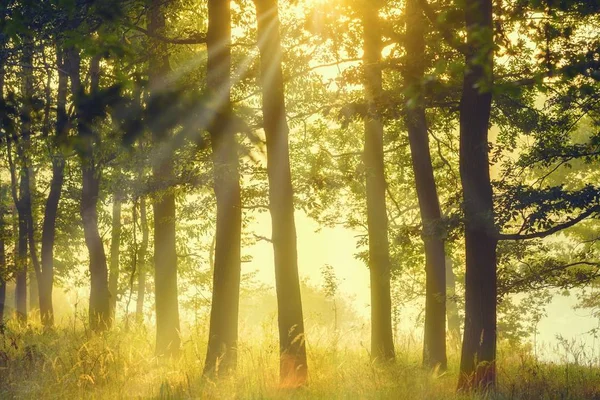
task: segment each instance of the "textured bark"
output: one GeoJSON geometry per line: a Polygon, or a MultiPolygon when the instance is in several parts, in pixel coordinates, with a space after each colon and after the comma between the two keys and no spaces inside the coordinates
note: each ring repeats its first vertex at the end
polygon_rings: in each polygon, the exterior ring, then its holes
{"type": "Polygon", "coordinates": [[[453,263],[451,258],[447,257],[446,260],[446,272],[447,304],[447,316],[448,330],[451,341],[455,346],[460,345],[460,319],[456,296],[456,277],[453,268],[453,263]]]}
{"type": "Polygon", "coordinates": [[[460,368],[459,389],[493,389],[496,381],[495,361],[496,355],[496,306],[497,296],[496,265],[496,250],[497,242],[494,224],[493,194],[490,179],[488,150],[488,131],[492,97],[491,87],[493,80],[493,45],[492,0],[466,0],[465,5],[465,18],[467,29],[467,41],[468,47],[462,97],[460,107],[460,170],[464,201],[466,258],[465,297],[465,323],[460,368]]]}
{"type": "Polygon", "coordinates": [[[383,138],[384,128],[378,108],[378,102],[382,94],[381,52],[382,46],[380,26],[377,7],[363,9],[363,25],[364,55],[363,63],[365,71],[364,87],[368,106],[368,111],[365,121],[364,157],[366,180],[367,204],[367,221],[369,245],[369,261],[371,292],[371,359],[378,361],[384,361],[393,360],[395,356],[393,338],[390,278],[390,266],[386,201],[386,188],[383,147],[383,138]]]}
{"type": "Polygon", "coordinates": [[[426,291],[423,360],[423,365],[433,369],[447,370],[446,343],[446,305],[445,256],[444,241],[442,236],[441,213],[430,153],[428,131],[422,87],[425,70],[425,32],[426,20],[418,0],[406,0],[406,66],[404,70],[404,78],[407,87],[405,92],[410,99],[405,107],[405,122],[407,127],[417,194],[423,230],[422,235],[425,251],[426,291]]]}
{"type": "MultiPolygon", "coordinates": [[[[101,177],[101,172],[96,166],[94,150],[94,144],[95,136],[82,101],[83,90],[80,79],[80,56],[77,50],[70,48],[66,60],[71,82],[71,87],[74,98],[78,134],[80,141],[78,151],[81,164],[82,176],[82,191],[80,209],[83,224],[85,241],[89,256],[90,284],[89,315],[90,328],[95,331],[102,331],[110,328],[111,322],[109,306],[108,271],[105,251],[99,231],[97,209],[101,177]]],[[[90,63],[91,93],[97,92],[99,84],[99,57],[93,57],[90,63]]]]}
{"type": "Polygon", "coordinates": [[[147,265],[146,261],[149,235],[149,231],[147,219],[146,201],[145,197],[139,197],[140,217],[140,225],[142,233],[142,240],[137,258],[139,263],[137,267],[138,273],[137,297],[136,304],[136,318],[138,322],[142,323],[144,318],[144,304],[146,284],[147,265]]]}
{"type": "Polygon", "coordinates": [[[267,151],[267,170],[269,185],[269,206],[271,215],[278,311],[278,322],[280,345],[280,381],[285,386],[296,386],[305,384],[307,379],[307,365],[303,316],[298,271],[296,233],[288,142],[289,130],[286,119],[283,77],[281,63],[282,55],[277,0],[255,0],[257,16],[257,32],[259,45],[263,119],[267,151]]]}
{"type": "Polygon", "coordinates": [[[207,85],[214,107],[212,120],[209,126],[213,158],[214,189],[217,203],[216,241],[209,337],[204,373],[210,376],[216,376],[229,373],[236,367],[237,361],[239,294],[241,267],[241,201],[238,166],[238,155],[236,137],[230,123],[230,93],[231,43],[230,6],[229,2],[220,0],[208,0],[209,25],[207,39],[208,62],[207,60],[207,85]]]}
{"type": "Polygon", "coordinates": [[[110,314],[113,321],[115,320],[116,306],[118,294],[119,265],[121,233],[122,229],[121,220],[121,201],[118,194],[115,193],[113,197],[112,212],[112,225],[111,234],[110,255],[109,278],[110,304],[110,314]]]}
{"type": "MultiPolygon", "coordinates": [[[[154,182],[168,187],[161,193],[156,194],[153,198],[154,224],[155,297],[156,321],[157,332],[156,341],[156,354],[161,355],[174,355],[178,353],[180,347],[177,278],[176,231],[176,210],[174,194],[169,186],[174,181],[173,156],[171,148],[166,145],[171,135],[163,130],[158,126],[151,127],[155,147],[160,150],[152,171],[154,182]]],[[[170,71],[167,49],[164,42],[156,40],[152,44],[149,61],[149,81],[151,96],[161,96],[161,90],[166,90],[165,81],[170,71]]],[[[163,0],[149,0],[148,30],[151,37],[162,34],[165,27],[165,18],[162,8],[163,0]]]]}

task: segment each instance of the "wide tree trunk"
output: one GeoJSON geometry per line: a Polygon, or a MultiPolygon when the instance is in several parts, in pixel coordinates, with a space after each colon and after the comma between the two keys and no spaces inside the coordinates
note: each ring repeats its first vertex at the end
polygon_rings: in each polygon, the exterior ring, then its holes
{"type": "Polygon", "coordinates": [[[460,319],[456,296],[456,276],[453,269],[453,263],[451,257],[446,257],[446,278],[447,318],[448,330],[451,342],[457,349],[460,344],[460,319]]]}
{"type": "Polygon", "coordinates": [[[466,266],[465,289],[465,323],[460,368],[459,389],[491,389],[495,386],[496,374],[495,366],[496,350],[496,302],[497,298],[496,263],[496,250],[497,242],[494,221],[493,195],[490,180],[488,150],[488,132],[492,97],[493,69],[493,41],[492,0],[466,0],[464,5],[467,31],[467,45],[466,64],[460,110],[460,170],[463,193],[465,220],[466,266]]]}
{"type": "Polygon", "coordinates": [[[110,255],[109,278],[110,304],[110,314],[112,319],[115,320],[116,308],[118,293],[119,265],[121,234],[122,229],[121,218],[121,200],[116,192],[113,196],[112,213],[112,225],[111,234],[110,255]]]}
{"type": "Polygon", "coordinates": [[[286,386],[304,385],[307,378],[307,365],[303,316],[298,270],[296,234],[294,215],[293,192],[289,156],[289,130],[286,118],[283,77],[281,64],[282,56],[277,0],[255,0],[257,16],[257,32],[259,46],[263,120],[267,151],[267,170],[269,185],[269,205],[272,223],[272,239],[274,251],[275,274],[278,309],[278,322],[280,345],[280,375],[281,383],[286,386]]]}
{"type": "MultiPolygon", "coordinates": [[[[163,188],[162,193],[155,194],[153,198],[154,226],[155,297],[156,321],[157,334],[156,339],[156,354],[161,355],[174,355],[178,353],[180,347],[177,278],[176,231],[176,212],[175,197],[171,187],[175,179],[173,160],[173,150],[168,141],[172,136],[158,125],[150,127],[152,133],[158,161],[152,164],[153,180],[163,188]]],[[[150,96],[161,97],[161,91],[166,90],[165,82],[170,70],[166,44],[157,40],[152,43],[149,61],[149,74],[150,96]]],[[[165,26],[165,16],[162,10],[163,0],[149,0],[148,29],[150,36],[163,34],[165,26]]]]}
{"type": "Polygon", "coordinates": [[[146,283],[147,265],[146,261],[149,235],[149,231],[147,219],[146,200],[143,196],[139,198],[140,218],[140,225],[142,233],[142,240],[137,258],[138,262],[137,264],[138,276],[136,308],[136,320],[140,323],[142,323],[144,319],[144,306],[146,283]]]}
{"type": "Polygon", "coordinates": [[[56,231],[56,222],[58,210],[64,179],[65,160],[62,151],[59,147],[66,138],[68,121],[66,106],[68,79],[63,58],[62,48],[58,44],[57,49],[58,81],[56,134],[52,157],[52,176],[50,188],[45,207],[41,242],[41,278],[39,282],[40,312],[43,325],[47,328],[54,325],[53,304],[52,298],[54,277],[54,246],[56,231]]]}
{"type": "Polygon", "coordinates": [[[363,30],[364,52],[363,60],[364,72],[364,85],[368,108],[364,123],[365,134],[364,145],[364,157],[366,181],[368,238],[369,244],[369,261],[371,292],[371,359],[384,362],[395,358],[393,338],[390,278],[391,280],[388,234],[388,224],[386,202],[386,188],[383,147],[383,139],[384,127],[378,107],[378,102],[382,94],[381,52],[382,48],[379,14],[379,10],[374,6],[363,10],[363,30]]]}
{"type": "Polygon", "coordinates": [[[446,345],[446,306],[445,253],[439,201],[430,153],[426,115],[422,87],[425,70],[425,31],[426,21],[418,0],[406,0],[406,65],[404,71],[405,93],[408,98],[405,102],[405,122],[407,127],[417,194],[423,228],[422,235],[425,251],[426,293],[423,357],[424,366],[446,370],[447,366],[446,345]]]}
{"type": "Polygon", "coordinates": [[[214,186],[217,208],[216,233],[216,241],[209,337],[204,373],[211,376],[216,376],[222,372],[226,374],[236,367],[237,361],[239,294],[241,267],[241,199],[238,166],[238,155],[236,138],[230,122],[230,93],[231,41],[230,6],[229,2],[220,0],[208,0],[209,25],[207,39],[208,62],[207,69],[207,86],[215,108],[209,126],[212,147],[214,186]]]}

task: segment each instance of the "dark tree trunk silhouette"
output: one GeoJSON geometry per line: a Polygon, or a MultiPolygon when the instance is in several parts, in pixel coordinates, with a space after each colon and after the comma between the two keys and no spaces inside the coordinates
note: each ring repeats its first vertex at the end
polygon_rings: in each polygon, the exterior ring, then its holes
{"type": "Polygon", "coordinates": [[[40,262],[37,253],[37,249],[35,229],[35,223],[33,215],[32,200],[32,190],[35,180],[33,167],[31,167],[27,154],[22,154],[22,158],[28,167],[27,168],[27,188],[22,199],[25,209],[25,213],[27,225],[27,233],[29,252],[30,257],[33,268],[28,270],[29,280],[29,310],[39,309],[39,284],[38,284],[41,271],[40,262]]]}
{"type": "Polygon", "coordinates": [[[496,329],[496,309],[497,293],[496,270],[496,255],[497,237],[494,222],[493,194],[490,179],[488,151],[488,132],[492,98],[493,66],[493,37],[492,0],[467,0],[464,5],[467,31],[467,50],[463,89],[460,107],[460,170],[463,193],[465,220],[466,266],[465,289],[465,322],[460,366],[459,389],[493,389],[495,385],[496,329]]]}
{"type": "Polygon", "coordinates": [[[269,185],[269,205],[272,223],[272,239],[274,251],[275,274],[278,309],[278,322],[280,345],[280,380],[284,386],[295,386],[305,384],[307,377],[307,365],[302,306],[298,272],[297,249],[293,197],[289,156],[289,130],[286,118],[283,77],[281,64],[282,56],[277,0],[255,0],[257,16],[257,33],[259,46],[263,120],[267,151],[267,170],[269,185]]]}
{"type": "Polygon", "coordinates": [[[423,356],[424,366],[446,370],[447,366],[446,345],[446,305],[445,256],[444,241],[442,237],[441,213],[430,153],[427,122],[422,87],[425,70],[425,32],[426,20],[418,0],[406,0],[406,62],[404,77],[406,88],[405,93],[409,101],[405,101],[405,122],[407,127],[417,194],[423,230],[422,235],[425,251],[426,293],[423,356]]]}
{"type": "MultiPolygon", "coordinates": [[[[173,152],[167,140],[172,136],[157,124],[151,127],[154,143],[158,156],[158,161],[153,164],[153,180],[165,190],[153,196],[154,226],[155,299],[157,336],[156,337],[156,353],[160,355],[174,355],[178,353],[180,347],[177,278],[176,231],[176,211],[175,198],[171,186],[175,176],[173,166],[173,152]]],[[[151,44],[151,49],[149,61],[149,74],[150,96],[161,97],[161,91],[166,90],[165,83],[170,70],[166,43],[154,39],[151,44]]],[[[162,10],[163,0],[149,0],[148,30],[151,37],[162,34],[165,27],[165,17],[162,10]]]]}
{"type": "Polygon", "coordinates": [[[451,342],[454,346],[460,346],[460,318],[456,295],[456,276],[453,269],[453,263],[451,257],[446,257],[446,277],[447,317],[448,331],[450,336],[451,342]]]}
{"type": "Polygon", "coordinates": [[[53,305],[52,297],[54,276],[54,246],[56,230],[56,223],[58,208],[62,191],[64,176],[65,161],[62,151],[59,147],[66,139],[68,120],[66,109],[66,104],[68,85],[68,75],[66,74],[62,48],[58,44],[57,49],[58,83],[57,96],[57,113],[55,142],[52,148],[52,177],[48,196],[45,207],[41,242],[41,276],[39,281],[40,311],[42,323],[46,327],[50,327],[54,324],[53,305]]]}
{"type": "Polygon", "coordinates": [[[388,234],[388,222],[386,204],[386,188],[383,147],[383,138],[384,128],[378,108],[378,103],[382,94],[381,52],[382,46],[380,23],[377,7],[365,7],[363,12],[364,68],[364,85],[368,108],[365,118],[364,160],[366,177],[367,219],[369,250],[369,262],[371,290],[371,358],[377,361],[393,360],[395,356],[393,339],[390,279],[391,279],[388,234]]]}
{"type": "Polygon", "coordinates": [[[121,221],[121,200],[118,193],[113,194],[112,215],[112,219],[110,253],[109,278],[110,304],[110,315],[114,322],[115,319],[116,308],[118,293],[119,265],[121,233],[122,228],[121,221]]]}
{"type": "MultiPolygon", "coordinates": [[[[74,96],[75,109],[77,120],[77,128],[80,141],[78,149],[82,173],[82,191],[80,208],[83,224],[85,240],[89,255],[89,267],[91,279],[90,285],[89,316],[90,327],[95,331],[101,331],[110,328],[111,324],[109,305],[108,272],[106,256],[102,240],[99,232],[97,208],[101,177],[101,170],[97,168],[94,151],[95,134],[88,116],[88,111],[84,106],[82,97],[85,96],[80,77],[80,56],[77,50],[70,48],[66,60],[71,82],[71,89],[74,96]]],[[[90,67],[90,74],[91,80],[90,93],[95,94],[99,88],[99,56],[91,58],[90,67]]]]}
{"type": "Polygon", "coordinates": [[[238,154],[235,133],[230,122],[230,90],[231,44],[230,3],[222,0],[208,0],[209,24],[207,38],[208,63],[207,68],[207,86],[215,108],[209,126],[212,147],[214,186],[217,208],[215,261],[208,346],[204,370],[206,375],[217,376],[222,371],[226,374],[235,368],[237,363],[237,353],[239,294],[241,267],[241,201],[238,166],[238,154]]]}
{"type": "Polygon", "coordinates": [[[138,280],[136,306],[136,320],[140,323],[142,323],[144,318],[144,306],[146,283],[147,265],[146,261],[149,235],[149,231],[147,219],[146,200],[142,195],[139,199],[140,217],[140,225],[142,233],[142,240],[137,259],[138,280]]]}

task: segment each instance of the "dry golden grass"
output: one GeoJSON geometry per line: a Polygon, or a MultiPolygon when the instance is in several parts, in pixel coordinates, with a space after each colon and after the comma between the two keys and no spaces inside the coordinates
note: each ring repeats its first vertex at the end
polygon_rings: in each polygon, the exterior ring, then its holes
{"type": "Polygon", "coordinates": [[[420,368],[420,348],[413,340],[398,340],[398,359],[393,365],[379,366],[372,364],[364,347],[348,345],[342,334],[315,334],[315,341],[308,344],[310,382],[307,387],[294,390],[278,388],[278,348],[275,336],[269,333],[248,336],[240,341],[238,370],[235,376],[214,382],[204,380],[201,375],[205,351],[205,327],[196,326],[184,337],[181,357],[171,360],[154,358],[152,333],[140,326],[126,328],[122,325],[103,335],[93,335],[82,327],[64,326],[45,333],[35,324],[23,328],[10,321],[0,337],[0,399],[127,399],[131,398],[184,399],[190,398],[217,399],[463,399],[477,398],[504,399],[600,399],[600,368],[592,365],[567,364],[559,365],[538,363],[523,349],[501,348],[499,364],[499,391],[493,395],[459,395],[455,393],[458,359],[457,353],[450,354],[449,371],[437,376],[420,368]]]}

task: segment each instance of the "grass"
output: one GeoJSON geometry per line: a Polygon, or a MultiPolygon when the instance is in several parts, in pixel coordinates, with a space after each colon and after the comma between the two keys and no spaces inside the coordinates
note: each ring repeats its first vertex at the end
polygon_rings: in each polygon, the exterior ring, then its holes
{"type": "Polygon", "coordinates": [[[524,347],[519,349],[500,346],[498,372],[499,387],[497,393],[489,396],[456,394],[458,355],[454,351],[449,358],[450,370],[437,376],[420,368],[420,347],[409,337],[397,342],[397,361],[392,365],[383,367],[370,364],[368,353],[360,344],[360,338],[351,338],[341,335],[312,332],[315,342],[308,342],[310,383],[307,387],[295,390],[278,388],[278,345],[272,332],[255,335],[243,335],[239,347],[239,364],[236,376],[216,382],[203,380],[201,374],[206,346],[206,324],[195,325],[184,336],[181,357],[174,360],[156,358],[153,354],[154,345],[152,332],[142,326],[126,328],[122,325],[103,335],[94,335],[83,327],[68,324],[46,333],[35,323],[22,328],[10,320],[0,338],[0,399],[127,399],[131,398],[172,399],[200,398],[205,399],[474,399],[478,398],[501,399],[600,399],[600,369],[597,364],[584,364],[580,361],[557,364],[537,362],[524,347]]]}

